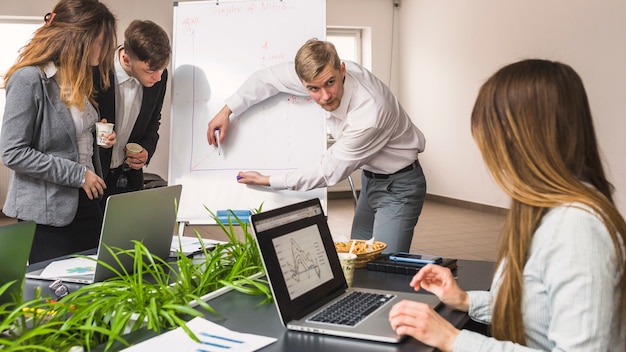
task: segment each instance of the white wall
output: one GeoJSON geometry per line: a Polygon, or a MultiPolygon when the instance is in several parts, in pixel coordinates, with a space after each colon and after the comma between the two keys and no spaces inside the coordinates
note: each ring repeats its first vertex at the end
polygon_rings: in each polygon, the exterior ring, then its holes
{"type": "Polygon", "coordinates": [[[623,136],[626,126],[624,115],[626,111],[626,22],[624,18],[626,2],[609,0],[592,1],[580,0],[533,0],[503,1],[481,0],[464,1],[448,0],[404,0],[397,12],[398,41],[397,64],[400,73],[399,98],[428,138],[426,152],[420,157],[426,173],[429,193],[489,205],[507,207],[508,201],[488,174],[481,157],[471,138],[469,126],[470,114],[477,91],[482,82],[503,65],[526,58],[535,57],[561,61],[571,65],[581,76],[587,89],[595,122],[596,131],[610,178],[616,187],[616,199],[622,212],[626,211],[626,140],[623,136]]]}
{"type": "MultiPolygon", "coordinates": [[[[623,113],[626,109],[626,39],[625,2],[620,0],[515,0],[503,1],[481,0],[464,1],[448,0],[401,0],[399,8],[394,9],[392,0],[327,0],[327,24],[337,26],[358,26],[368,28],[372,41],[371,70],[394,90],[409,113],[426,135],[427,141],[426,151],[420,156],[428,181],[428,193],[489,205],[507,207],[508,200],[491,179],[470,135],[469,116],[479,85],[502,65],[528,57],[541,57],[566,62],[579,72],[587,87],[596,123],[596,130],[607,164],[609,175],[617,188],[617,200],[623,213],[626,209],[626,140],[620,135],[626,128],[623,113]]],[[[119,19],[119,38],[130,21],[136,18],[153,20],[163,26],[171,36],[173,0],[103,0],[119,19]]],[[[50,10],[57,0],[1,0],[0,15],[42,16],[50,10]]],[[[168,163],[170,104],[168,95],[163,110],[160,143],[148,171],[166,176],[168,163]]]]}
{"type": "Polygon", "coordinates": [[[366,41],[371,41],[371,47],[366,46],[370,43],[365,43],[364,51],[368,50],[372,52],[371,63],[369,58],[365,57],[363,62],[365,66],[370,67],[372,72],[376,74],[378,78],[387,84],[390,84],[390,66],[392,54],[392,41],[393,37],[392,28],[393,24],[392,22],[394,14],[391,0],[327,0],[327,26],[343,26],[364,28],[366,41]],[[356,12],[355,9],[361,9],[356,12]]]}

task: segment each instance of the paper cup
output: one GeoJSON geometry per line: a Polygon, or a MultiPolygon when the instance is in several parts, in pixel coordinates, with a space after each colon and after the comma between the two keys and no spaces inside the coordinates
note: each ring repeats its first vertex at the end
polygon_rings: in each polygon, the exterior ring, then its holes
{"type": "Polygon", "coordinates": [[[140,145],[136,143],[128,143],[127,145],[126,143],[125,149],[126,155],[135,154],[140,153],[143,149],[144,148],[140,145]]]}
{"type": "Polygon", "coordinates": [[[342,269],[347,283],[348,287],[352,287],[354,272],[355,268],[355,264],[357,256],[356,254],[344,253],[337,253],[339,258],[342,269]]]}
{"type": "Polygon", "coordinates": [[[97,144],[101,146],[106,145],[106,140],[108,135],[112,133],[113,131],[114,124],[112,123],[108,123],[96,122],[96,132],[97,144]]]}

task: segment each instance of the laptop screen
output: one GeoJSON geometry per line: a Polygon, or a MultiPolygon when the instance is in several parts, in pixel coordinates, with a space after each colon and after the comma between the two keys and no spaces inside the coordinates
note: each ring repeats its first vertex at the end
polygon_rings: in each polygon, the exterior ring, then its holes
{"type": "Polygon", "coordinates": [[[0,285],[15,281],[0,297],[0,305],[12,302],[21,302],[23,290],[23,283],[32,244],[36,227],[35,223],[31,221],[22,221],[16,223],[0,226],[0,264],[0,285]]]}
{"type": "Polygon", "coordinates": [[[173,185],[111,195],[107,200],[98,248],[96,257],[98,262],[83,257],[75,258],[71,255],[46,263],[42,266],[38,263],[28,269],[26,277],[34,279],[54,280],[59,278],[66,282],[87,283],[99,282],[117,275],[112,269],[121,272],[133,273],[134,267],[134,257],[131,252],[135,247],[134,241],[141,242],[152,255],[167,261],[171,250],[172,237],[175,233],[177,215],[176,210],[180,200],[182,185],[173,185]]]}
{"type": "MultiPolygon", "coordinates": [[[[133,272],[133,257],[129,255],[119,255],[115,257],[104,247],[117,248],[123,250],[131,250],[136,245],[131,241],[139,241],[149,250],[151,254],[165,260],[169,257],[172,238],[176,228],[177,206],[180,202],[180,197],[182,190],[182,184],[111,195],[107,200],[98,252],[98,260],[108,264],[114,268],[119,269],[120,262],[127,272],[133,272]]],[[[116,275],[105,266],[97,264],[94,280],[101,281],[116,275]]]]}
{"type": "Polygon", "coordinates": [[[343,292],[347,287],[330,232],[319,199],[313,199],[257,214],[250,217],[271,287],[284,324],[293,319],[299,319],[314,310],[320,302],[328,298],[332,298],[343,292]]]}

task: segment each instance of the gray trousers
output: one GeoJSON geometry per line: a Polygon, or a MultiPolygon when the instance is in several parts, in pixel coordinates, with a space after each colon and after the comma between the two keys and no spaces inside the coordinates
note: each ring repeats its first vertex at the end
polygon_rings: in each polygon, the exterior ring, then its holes
{"type": "Polygon", "coordinates": [[[386,178],[371,178],[362,173],[362,186],[355,213],[352,226],[351,239],[369,239],[374,235],[376,241],[384,241],[388,245],[383,253],[391,253],[399,251],[404,251],[408,252],[412,241],[414,228],[421,212],[426,194],[426,180],[419,162],[414,169],[410,171],[390,175],[386,178]]]}

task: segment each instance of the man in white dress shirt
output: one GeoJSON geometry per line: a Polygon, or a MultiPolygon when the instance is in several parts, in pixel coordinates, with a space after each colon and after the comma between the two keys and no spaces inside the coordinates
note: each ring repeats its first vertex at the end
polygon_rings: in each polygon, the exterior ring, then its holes
{"type": "Polygon", "coordinates": [[[307,190],[315,188],[331,186],[346,178],[354,171],[361,168],[363,172],[362,187],[353,221],[351,237],[355,239],[370,239],[373,235],[375,239],[387,243],[386,252],[409,251],[415,225],[421,212],[426,192],[426,181],[417,155],[425,149],[425,137],[413,123],[389,88],[369,71],[355,63],[341,61],[332,43],[311,39],[300,48],[294,62],[282,63],[257,72],[247,79],[234,95],[227,99],[226,104],[218,114],[209,122],[207,134],[209,144],[216,145],[214,130],[220,129],[220,145],[227,136],[231,113],[236,117],[252,106],[281,92],[303,96],[311,96],[327,113],[327,125],[336,142],[323,154],[319,163],[298,169],[268,176],[255,171],[238,172],[238,183],[269,186],[273,189],[307,190]]]}
{"type": "MultiPolygon", "coordinates": [[[[114,128],[117,134],[117,141],[113,148],[106,149],[100,148],[100,157],[102,164],[103,174],[107,187],[101,204],[104,209],[108,195],[139,190],[143,189],[144,183],[143,167],[147,165],[156,151],[158,140],[162,106],[166,92],[168,73],[167,69],[171,56],[171,45],[166,31],[160,25],[148,20],[133,20],[124,32],[124,44],[115,52],[114,69],[108,74],[112,85],[106,90],[98,89],[96,95],[101,117],[115,124],[114,128]],[[135,143],[141,146],[141,151],[127,156],[125,148],[128,143],[135,143]]],[[[98,70],[94,70],[95,87],[101,87],[97,83],[102,79],[98,70]]]]}

